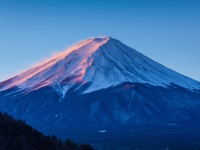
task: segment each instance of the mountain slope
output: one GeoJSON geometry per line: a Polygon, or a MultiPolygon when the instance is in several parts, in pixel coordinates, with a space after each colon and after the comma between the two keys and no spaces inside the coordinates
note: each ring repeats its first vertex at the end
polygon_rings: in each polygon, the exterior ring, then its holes
{"type": "Polygon", "coordinates": [[[34,127],[47,134],[55,134],[61,137],[66,137],[65,132],[75,129],[88,130],[99,130],[103,128],[122,127],[140,124],[177,124],[191,123],[198,124],[200,119],[200,82],[189,78],[169,69],[150,59],[135,50],[112,38],[111,37],[102,38],[88,39],[45,62],[19,75],[0,83],[0,110],[7,112],[14,116],[25,120],[34,127]]]}
{"type": "Polygon", "coordinates": [[[9,89],[14,86],[24,89],[37,89],[49,85],[54,86],[58,90],[64,95],[69,88],[75,84],[82,84],[90,82],[91,84],[89,88],[84,92],[89,92],[112,86],[126,82],[131,82],[148,83],[152,85],[159,86],[164,86],[169,85],[172,83],[190,89],[200,89],[200,83],[177,73],[159,64],[148,58],[136,51],[123,44],[119,41],[108,37],[105,38],[99,38],[86,40],[76,45],[48,61],[33,68],[5,82],[0,84],[1,90],[9,89]]]}

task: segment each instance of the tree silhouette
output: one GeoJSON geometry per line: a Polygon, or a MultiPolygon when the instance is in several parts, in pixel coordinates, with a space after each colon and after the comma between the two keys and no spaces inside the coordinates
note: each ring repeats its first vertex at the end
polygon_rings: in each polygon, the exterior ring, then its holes
{"type": "Polygon", "coordinates": [[[94,149],[87,144],[85,145],[79,145],[74,142],[70,140],[65,140],[65,142],[62,142],[62,140],[53,135],[51,136],[46,136],[44,135],[40,132],[25,123],[25,121],[19,120],[17,120],[5,113],[0,112],[0,149],[11,150],[92,150],[94,149]]]}

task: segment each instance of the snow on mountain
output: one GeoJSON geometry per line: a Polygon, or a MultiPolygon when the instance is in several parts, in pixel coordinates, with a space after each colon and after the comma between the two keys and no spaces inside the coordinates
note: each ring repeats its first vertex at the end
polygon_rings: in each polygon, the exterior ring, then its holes
{"type": "Polygon", "coordinates": [[[0,86],[1,90],[5,90],[16,86],[21,89],[35,90],[45,86],[52,86],[56,90],[61,93],[63,97],[64,97],[69,88],[76,84],[82,85],[86,83],[91,83],[88,89],[83,92],[87,93],[101,89],[106,88],[120,84],[124,82],[133,82],[146,83],[157,86],[162,86],[166,87],[168,85],[175,84],[186,88],[191,90],[196,89],[200,89],[200,82],[194,80],[180,74],[163,66],[156,62],[150,59],[133,49],[125,45],[119,41],[110,37],[100,38],[89,39],[82,42],[68,49],[64,52],[33,68],[21,74],[1,83],[4,86],[0,86]]]}

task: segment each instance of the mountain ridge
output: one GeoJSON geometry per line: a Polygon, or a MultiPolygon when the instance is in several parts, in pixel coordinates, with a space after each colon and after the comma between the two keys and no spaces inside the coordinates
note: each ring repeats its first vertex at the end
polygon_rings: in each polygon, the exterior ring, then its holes
{"type": "Polygon", "coordinates": [[[192,79],[174,71],[156,62],[142,54],[124,44],[117,40],[111,37],[107,37],[103,38],[94,38],[85,40],[75,45],[63,52],[55,56],[47,61],[32,68],[12,78],[2,82],[0,82],[0,90],[2,91],[8,89],[12,87],[17,86],[22,89],[31,88],[35,90],[42,87],[49,85],[59,85],[61,82],[69,85],[64,87],[63,91],[67,90],[76,83],[83,84],[90,82],[92,83],[90,87],[85,92],[90,92],[104,88],[107,88],[125,82],[135,82],[148,83],[154,85],[163,86],[172,84],[176,84],[187,88],[192,90],[195,89],[200,89],[200,82],[192,79]]]}
{"type": "Polygon", "coordinates": [[[54,134],[60,137],[67,138],[65,132],[78,129],[97,132],[106,129],[119,129],[137,125],[168,125],[172,124],[177,125],[191,124],[198,125],[200,122],[200,86],[199,82],[182,75],[163,66],[117,40],[100,38],[94,39],[86,40],[63,53],[47,62],[42,64],[23,73],[16,77],[0,83],[0,110],[8,113],[17,118],[22,119],[34,127],[46,134],[54,134]],[[20,83],[19,85],[14,83],[20,83]]]}

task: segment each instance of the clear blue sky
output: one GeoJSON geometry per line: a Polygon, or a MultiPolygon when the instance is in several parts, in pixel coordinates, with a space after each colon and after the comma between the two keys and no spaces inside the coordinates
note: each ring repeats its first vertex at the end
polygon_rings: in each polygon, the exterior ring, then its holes
{"type": "Polygon", "coordinates": [[[110,36],[119,40],[149,57],[170,68],[195,79],[200,80],[200,28],[200,1],[196,0],[78,0],[4,0],[0,0],[0,81],[15,75],[29,68],[34,64],[39,62],[46,58],[50,57],[54,53],[58,51],[62,51],[73,44],[90,37],[106,36],[110,36]]]}

